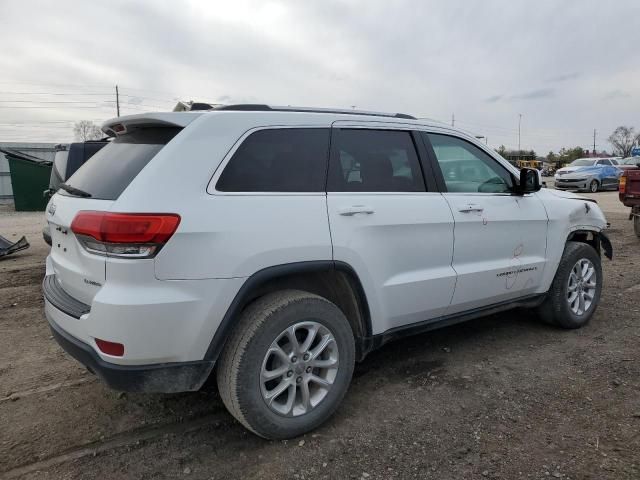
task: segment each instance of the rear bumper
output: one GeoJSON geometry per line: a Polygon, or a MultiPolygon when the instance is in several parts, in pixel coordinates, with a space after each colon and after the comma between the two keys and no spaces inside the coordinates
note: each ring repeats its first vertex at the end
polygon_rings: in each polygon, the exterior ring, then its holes
{"type": "Polygon", "coordinates": [[[53,274],[44,278],[43,291],[45,299],[45,314],[54,337],[65,351],[95,374],[113,389],[132,392],[156,392],[171,393],[198,390],[205,382],[214,365],[214,361],[206,360],[127,365],[109,362],[100,356],[92,343],[94,338],[82,327],[90,315],[91,307],[80,302],[69,295],[58,285],[53,274]]]}
{"type": "Polygon", "coordinates": [[[89,369],[110,387],[116,390],[132,392],[154,392],[171,393],[198,390],[206,380],[213,367],[213,362],[206,361],[127,366],[113,364],[105,361],[98,356],[91,346],[79,340],[63,330],[47,315],[48,322],[54,337],[58,343],[67,353],[89,369]]]}

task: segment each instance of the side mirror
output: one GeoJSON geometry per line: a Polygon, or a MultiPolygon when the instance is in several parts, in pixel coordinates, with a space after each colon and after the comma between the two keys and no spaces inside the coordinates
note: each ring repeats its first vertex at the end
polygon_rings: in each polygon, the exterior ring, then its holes
{"type": "Polygon", "coordinates": [[[529,168],[522,168],[520,171],[519,184],[516,189],[516,193],[522,195],[527,193],[538,192],[541,188],[540,175],[538,170],[529,168]]]}

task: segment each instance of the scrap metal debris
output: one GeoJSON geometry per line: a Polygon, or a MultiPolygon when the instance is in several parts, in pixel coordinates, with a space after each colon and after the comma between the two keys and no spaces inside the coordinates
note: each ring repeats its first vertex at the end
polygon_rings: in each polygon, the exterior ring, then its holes
{"type": "Polygon", "coordinates": [[[27,240],[25,236],[21,237],[17,242],[13,243],[11,241],[0,235],[0,257],[3,257],[21,250],[27,249],[30,245],[27,240]]]}

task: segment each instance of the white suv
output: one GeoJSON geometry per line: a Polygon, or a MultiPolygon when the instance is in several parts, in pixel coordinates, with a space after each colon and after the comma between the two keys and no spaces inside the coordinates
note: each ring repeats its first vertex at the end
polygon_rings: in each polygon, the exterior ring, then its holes
{"type": "Polygon", "coordinates": [[[52,198],[46,213],[53,240],[44,278],[45,313],[58,343],[113,388],[134,391],[172,392],[198,390],[213,372],[224,403],[239,421],[258,435],[269,438],[291,438],[317,427],[335,411],[347,391],[355,363],[388,340],[515,307],[536,307],[546,321],[567,329],[585,325],[598,305],[602,284],[600,249],[611,257],[611,245],[603,231],[607,222],[594,200],[540,187],[537,171],[518,170],[471,136],[446,126],[405,115],[236,105],[204,112],[158,113],[122,117],[106,122],[102,130],[116,138],[80,168],[52,198]]]}

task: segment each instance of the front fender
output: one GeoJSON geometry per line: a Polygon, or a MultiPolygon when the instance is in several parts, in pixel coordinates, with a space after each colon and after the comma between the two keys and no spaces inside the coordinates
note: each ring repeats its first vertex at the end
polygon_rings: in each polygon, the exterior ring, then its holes
{"type": "Polygon", "coordinates": [[[612,253],[611,244],[606,235],[602,236],[602,231],[606,228],[607,222],[602,211],[594,201],[571,193],[548,189],[543,189],[536,194],[543,201],[548,217],[546,263],[539,293],[545,293],[551,285],[567,241],[573,236],[580,232],[589,233],[593,235],[592,241],[598,238],[595,248],[601,245],[607,257],[612,253]]]}

